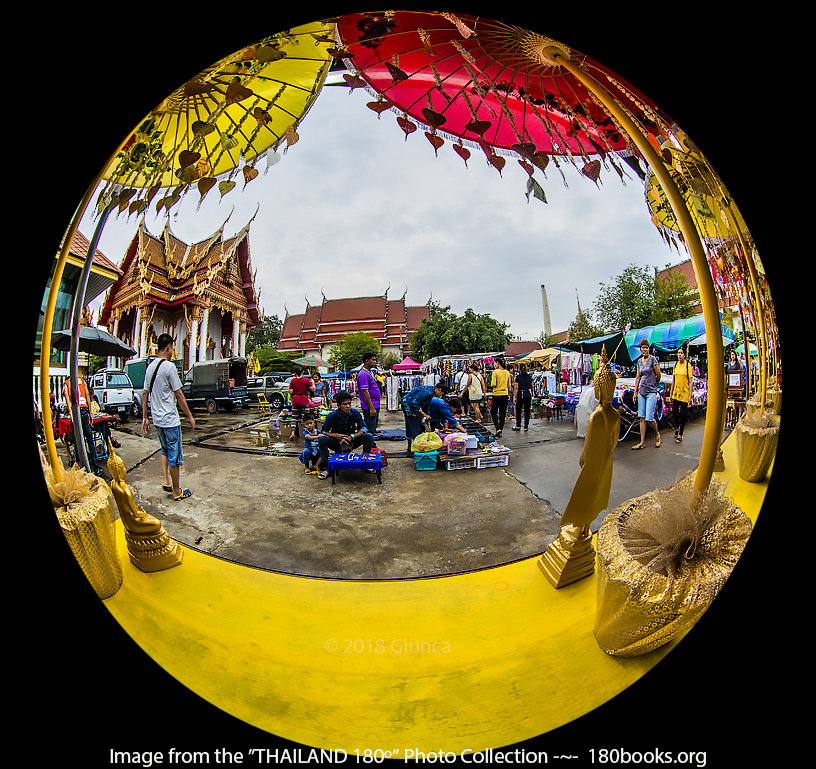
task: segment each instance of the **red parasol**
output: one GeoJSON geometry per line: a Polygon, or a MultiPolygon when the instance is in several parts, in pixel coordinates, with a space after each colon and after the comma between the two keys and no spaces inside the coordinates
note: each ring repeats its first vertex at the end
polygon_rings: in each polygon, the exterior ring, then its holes
{"type": "MultiPolygon", "coordinates": [[[[422,123],[436,151],[444,142],[439,133],[460,140],[453,148],[467,161],[462,140],[469,140],[481,146],[488,158],[495,157],[495,149],[512,150],[543,169],[549,160],[545,155],[583,155],[590,166],[584,172],[596,181],[600,163],[588,160],[591,155],[605,156],[612,151],[639,154],[604,107],[565,68],[552,66],[543,48],[554,41],[530,30],[482,18],[447,13],[399,11],[379,14],[353,14],[340,18],[337,27],[340,50],[353,73],[344,76],[351,89],[364,86],[380,98],[368,106],[378,113],[391,109],[402,115],[396,119],[407,138],[422,123]]],[[[670,126],[673,122],[642,94],[601,65],[573,50],[570,57],[610,86],[611,91],[657,143],[660,132],[654,113],[670,126]]]]}

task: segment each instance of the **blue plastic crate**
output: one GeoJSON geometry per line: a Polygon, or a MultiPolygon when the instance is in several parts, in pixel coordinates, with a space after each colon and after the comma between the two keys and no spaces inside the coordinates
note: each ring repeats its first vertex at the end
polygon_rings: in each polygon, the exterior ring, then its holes
{"type": "Polygon", "coordinates": [[[433,451],[431,452],[414,452],[414,456],[416,469],[420,471],[431,470],[435,470],[438,459],[438,451],[433,451]]]}

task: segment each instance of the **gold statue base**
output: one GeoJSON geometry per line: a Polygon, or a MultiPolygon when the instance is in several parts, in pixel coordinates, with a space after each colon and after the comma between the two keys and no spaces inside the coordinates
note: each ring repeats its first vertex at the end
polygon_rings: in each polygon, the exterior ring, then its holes
{"type": "Polygon", "coordinates": [[[114,453],[113,445],[109,442],[109,451],[108,468],[112,476],[110,487],[119,510],[121,520],[123,525],[130,561],[143,572],[148,573],[161,571],[180,565],[183,559],[183,550],[179,543],[170,538],[158,519],[147,513],[137,504],[132,491],[125,481],[126,473],[124,462],[114,453]]]}
{"type": "Polygon", "coordinates": [[[168,569],[181,564],[183,559],[183,550],[177,541],[172,540],[162,527],[159,533],[155,535],[140,535],[131,533],[125,527],[124,532],[130,561],[143,572],[150,573],[168,569]]]}
{"type": "Polygon", "coordinates": [[[558,589],[586,578],[594,573],[596,556],[588,526],[578,527],[570,525],[562,527],[558,537],[538,560],[538,566],[553,587],[558,589]]]}

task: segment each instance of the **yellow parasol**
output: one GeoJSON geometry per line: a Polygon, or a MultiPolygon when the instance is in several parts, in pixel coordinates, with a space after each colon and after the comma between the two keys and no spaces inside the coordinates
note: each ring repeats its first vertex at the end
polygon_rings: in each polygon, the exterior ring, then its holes
{"type": "MultiPolygon", "coordinates": [[[[691,146],[682,148],[666,141],[660,148],[661,155],[685,200],[700,237],[708,244],[720,242],[725,239],[737,236],[725,212],[723,185],[702,154],[685,136],[681,138],[691,146]]],[[[646,201],[654,222],[663,236],[681,235],[677,219],[655,174],[649,171],[646,187],[646,201]]],[[[748,227],[730,199],[730,211],[742,233],[748,237],[748,227]]]]}
{"type": "MultiPolygon", "coordinates": [[[[288,147],[298,141],[297,126],[316,98],[331,64],[334,28],[331,22],[315,22],[269,36],[222,59],[182,85],[156,107],[121,144],[85,194],[71,222],[55,267],[43,323],[42,349],[49,350],[57,294],[72,239],[99,181],[107,181],[97,200],[97,211],[101,214],[77,288],[77,296],[83,296],[91,262],[107,216],[118,206],[119,212],[142,213],[162,187],[174,186],[173,192],[157,201],[156,212],[165,207],[168,211],[194,183],[202,199],[217,182],[222,197],[237,185],[231,178],[242,164],[244,186],[258,176],[257,161],[270,149],[267,166],[278,161],[277,148],[284,137],[288,147]]],[[[44,423],[50,424],[51,416],[48,395],[48,355],[42,355],[40,392],[44,423]]],[[[71,350],[71,392],[77,393],[76,343],[79,315],[76,309],[72,322],[74,337],[71,350]]],[[[75,436],[83,464],[88,465],[76,403],[72,403],[75,436]]],[[[46,444],[51,468],[60,479],[54,436],[46,429],[46,444]]]]}
{"type": "Polygon", "coordinates": [[[107,182],[102,199],[117,185],[123,188],[118,197],[120,211],[142,213],[161,187],[175,187],[172,193],[157,201],[156,209],[169,208],[179,200],[182,193],[195,184],[202,198],[218,183],[222,197],[237,185],[231,178],[242,167],[244,186],[258,175],[256,162],[268,152],[267,167],[280,159],[276,149],[285,139],[287,148],[298,140],[297,125],[316,99],[332,61],[329,49],[333,44],[333,24],[326,22],[314,22],[269,36],[220,60],[179,87],[144,118],[103,176],[107,182]]]}

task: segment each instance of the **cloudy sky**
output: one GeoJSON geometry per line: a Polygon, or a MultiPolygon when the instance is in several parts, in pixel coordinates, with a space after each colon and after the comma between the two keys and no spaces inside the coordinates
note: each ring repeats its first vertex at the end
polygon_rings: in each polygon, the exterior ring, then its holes
{"type": "MultiPolygon", "coordinates": [[[[663,267],[682,258],[664,244],[648,216],[641,180],[626,166],[625,186],[613,169],[603,170],[598,185],[583,176],[568,162],[560,161],[569,188],[553,164],[533,176],[544,188],[548,203],[526,196],[527,174],[512,156],[500,174],[476,147],[466,165],[447,141],[437,154],[420,129],[406,139],[391,111],[378,115],[365,106],[373,98],[363,90],[342,86],[325,87],[298,130],[300,138],[265,175],[266,160],[259,162],[260,175],[242,190],[243,180],[222,200],[214,187],[197,212],[199,193],[193,189],[171,215],[170,227],[179,238],[191,243],[211,235],[226,219],[225,236],[239,232],[260,205],[250,232],[250,248],[264,311],[267,315],[304,312],[306,296],[311,304],[321,303],[321,289],[329,299],[382,294],[390,284],[389,297],[401,297],[406,290],[408,304],[424,304],[431,297],[459,315],[469,308],[509,324],[511,333],[528,341],[544,329],[540,284],[546,285],[553,332],[567,329],[577,312],[576,289],[583,309],[591,308],[601,281],[607,282],[631,263],[663,267]]],[[[139,222],[135,217],[108,220],[98,248],[111,260],[119,264],[139,222]]],[[[160,234],[167,216],[156,216],[153,204],[145,221],[152,234],[160,234]]],[[[90,240],[95,224],[87,211],[79,228],[90,240]]],[[[102,297],[93,306],[97,318],[102,297]]]]}

